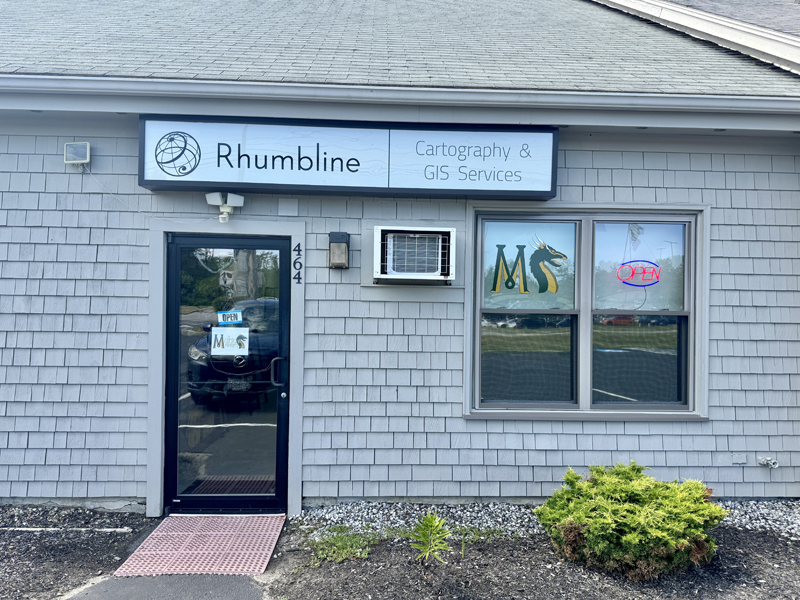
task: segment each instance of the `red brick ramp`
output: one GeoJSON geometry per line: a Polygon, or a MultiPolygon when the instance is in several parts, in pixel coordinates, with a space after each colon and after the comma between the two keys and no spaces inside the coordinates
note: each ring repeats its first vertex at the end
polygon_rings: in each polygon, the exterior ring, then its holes
{"type": "Polygon", "coordinates": [[[264,572],[281,531],[285,519],[285,515],[260,515],[256,516],[169,516],[157,527],[114,574],[120,576],[181,574],[225,574],[256,575],[264,572]]]}

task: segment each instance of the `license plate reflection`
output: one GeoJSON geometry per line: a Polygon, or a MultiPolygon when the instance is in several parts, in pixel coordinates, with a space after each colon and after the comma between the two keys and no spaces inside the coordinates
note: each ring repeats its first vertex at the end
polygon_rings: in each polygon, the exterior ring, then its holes
{"type": "Polygon", "coordinates": [[[249,381],[240,379],[228,378],[228,389],[232,391],[246,391],[250,389],[251,385],[249,381]]]}

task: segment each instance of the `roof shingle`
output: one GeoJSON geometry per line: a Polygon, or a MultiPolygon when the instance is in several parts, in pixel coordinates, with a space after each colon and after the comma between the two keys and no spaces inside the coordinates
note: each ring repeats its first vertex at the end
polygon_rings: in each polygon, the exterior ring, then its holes
{"type": "Polygon", "coordinates": [[[584,0],[302,0],[230,0],[226,2],[171,0],[119,0],[112,2],[31,0],[4,4],[0,28],[0,73],[324,84],[490,89],[779,96],[800,97],[800,77],[743,55],[584,0]]]}

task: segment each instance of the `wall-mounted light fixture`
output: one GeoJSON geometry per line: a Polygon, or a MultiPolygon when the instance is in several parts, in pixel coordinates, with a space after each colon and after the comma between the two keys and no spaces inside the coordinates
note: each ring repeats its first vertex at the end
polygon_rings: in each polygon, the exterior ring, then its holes
{"type": "Polygon", "coordinates": [[[233,193],[228,193],[226,200],[221,192],[212,192],[205,195],[208,204],[212,206],[218,206],[220,211],[219,220],[220,223],[227,223],[233,212],[233,207],[242,207],[244,203],[244,197],[233,193]]]}
{"type": "Polygon", "coordinates": [[[83,171],[85,167],[90,161],[90,142],[72,142],[64,144],[64,164],[75,164],[79,171],[83,171]]]}
{"type": "Polygon", "coordinates": [[[329,232],[329,267],[332,269],[349,269],[349,245],[350,235],[345,232],[329,232]]]}

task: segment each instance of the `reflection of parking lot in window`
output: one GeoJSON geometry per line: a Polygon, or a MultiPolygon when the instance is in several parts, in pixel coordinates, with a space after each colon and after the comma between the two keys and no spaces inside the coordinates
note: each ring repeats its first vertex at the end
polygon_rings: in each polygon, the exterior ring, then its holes
{"type": "Polygon", "coordinates": [[[609,404],[630,402],[645,403],[677,403],[682,401],[682,378],[679,372],[685,349],[680,330],[686,317],[677,316],[643,315],[635,317],[628,315],[595,315],[593,329],[593,403],[598,404],[609,404]]]}

